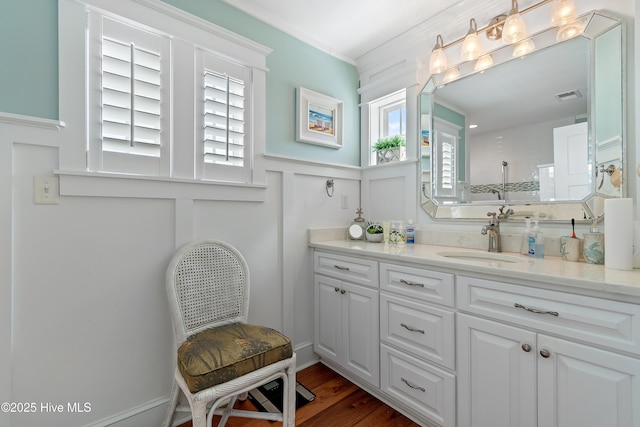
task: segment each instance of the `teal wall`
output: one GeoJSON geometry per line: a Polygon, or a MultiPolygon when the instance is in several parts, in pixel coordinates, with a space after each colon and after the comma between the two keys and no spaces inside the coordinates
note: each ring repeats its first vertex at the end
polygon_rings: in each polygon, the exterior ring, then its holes
{"type": "Polygon", "coordinates": [[[58,38],[57,1],[47,0],[0,0],[0,73],[0,111],[49,119],[58,119],[58,38]]]}
{"type": "MultiPolygon", "coordinates": [[[[326,163],[360,166],[360,133],[359,98],[357,91],[359,80],[356,68],[249,16],[219,0],[163,0],[168,4],[177,7],[271,48],[273,52],[267,57],[267,112],[266,149],[267,153],[326,163]],[[343,148],[336,149],[295,142],[295,90],[298,85],[344,101],[344,127],[343,148]]],[[[47,0],[0,0],[0,32],[3,42],[0,46],[0,56],[2,63],[0,70],[0,111],[58,120],[58,80],[57,1],[47,0]]]]}

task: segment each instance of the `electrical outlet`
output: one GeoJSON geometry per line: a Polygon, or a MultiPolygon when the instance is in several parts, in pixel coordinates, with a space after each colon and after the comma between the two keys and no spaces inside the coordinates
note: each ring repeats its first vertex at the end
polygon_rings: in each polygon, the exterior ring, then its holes
{"type": "Polygon", "coordinates": [[[59,204],[59,176],[34,176],[34,204],[59,204]]]}

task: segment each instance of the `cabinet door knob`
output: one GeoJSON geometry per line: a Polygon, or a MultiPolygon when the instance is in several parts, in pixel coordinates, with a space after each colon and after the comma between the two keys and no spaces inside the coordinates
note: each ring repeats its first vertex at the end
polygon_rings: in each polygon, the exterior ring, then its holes
{"type": "Polygon", "coordinates": [[[525,343],[525,344],[522,345],[522,350],[526,352],[530,352],[532,348],[530,345],[525,343]]]}
{"type": "Polygon", "coordinates": [[[550,356],[550,352],[548,350],[544,349],[543,348],[540,352],[540,355],[544,358],[549,358],[550,356]]]}
{"type": "Polygon", "coordinates": [[[337,292],[341,291],[340,290],[338,287],[334,287],[334,291],[337,292]]]}
{"type": "Polygon", "coordinates": [[[341,295],[342,294],[345,294],[347,292],[344,290],[340,290],[341,295]]]}

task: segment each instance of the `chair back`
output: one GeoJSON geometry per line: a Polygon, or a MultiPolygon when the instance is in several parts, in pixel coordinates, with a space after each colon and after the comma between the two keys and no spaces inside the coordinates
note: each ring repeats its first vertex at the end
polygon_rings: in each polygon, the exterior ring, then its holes
{"type": "Polygon", "coordinates": [[[214,240],[199,240],[187,244],[178,250],[170,261],[166,275],[166,289],[178,346],[182,344],[188,337],[205,329],[233,323],[246,323],[248,315],[249,287],[249,269],[246,261],[240,252],[226,242],[214,240]]]}

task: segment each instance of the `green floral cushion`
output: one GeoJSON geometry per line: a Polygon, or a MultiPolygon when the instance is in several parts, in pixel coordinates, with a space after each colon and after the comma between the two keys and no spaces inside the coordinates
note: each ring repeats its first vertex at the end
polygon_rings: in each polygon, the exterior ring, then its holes
{"type": "Polygon", "coordinates": [[[268,365],[292,357],[292,348],[290,339],[275,330],[266,327],[248,324],[234,324],[206,330],[192,336],[183,343],[178,350],[178,367],[192,393],[223,383],[268,365]]]}

